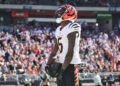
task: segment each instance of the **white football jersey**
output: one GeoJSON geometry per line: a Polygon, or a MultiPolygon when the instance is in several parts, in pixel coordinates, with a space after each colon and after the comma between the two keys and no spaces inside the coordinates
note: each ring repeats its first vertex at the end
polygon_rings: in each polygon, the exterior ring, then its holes
{"type": "Polygon", "coordinates": [[[73,54],[73,58],[70,64],[80,64],[81,62],[81,60],[79,54],[79,46],[80,40],[81,28],[79,24],[77,23],[70,23],[68,24],[63,28],[60,30],[61,26],[58,26],[55,33],[55,37],[56,37],[59,48],[57,55],[58,58],[57,58],[56,62],[60,63],[64,63],[64,61],[66,57],[66,55],[68,51],[68,37],[67,39],[68,34],[72,33],[73,32],[77,32],[76,35],[74,49],[73,54]]]}

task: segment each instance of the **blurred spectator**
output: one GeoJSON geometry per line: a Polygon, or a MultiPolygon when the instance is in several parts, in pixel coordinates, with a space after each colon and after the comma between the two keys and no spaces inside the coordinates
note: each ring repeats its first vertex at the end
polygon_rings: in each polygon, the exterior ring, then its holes
{"type": "Polygon", "coordinates": [[[10,61],[10,55],[7,49],[6,48],[5,57],[5,61],[8,62],[10,61]]]}
{"type": "Polygon", "coordinates": [[[103,76],[102,80],[102,84],[103,86],[107,86],[107,77],[105,76],[103,76]]]}
{"type": "Polygon", "coordinates": [[[112,84],[114,84],[115,77],[114,79],[114,77],[111,73],[108,77],[108,86],[112,86],[112,84]]]}
{"type": "Polygon", "coordinates": [[[97,73],[99,72],[95,72],[95,75],[94,80],[95,86],[101,86],[101,78],[99,74],[97,73]]]}

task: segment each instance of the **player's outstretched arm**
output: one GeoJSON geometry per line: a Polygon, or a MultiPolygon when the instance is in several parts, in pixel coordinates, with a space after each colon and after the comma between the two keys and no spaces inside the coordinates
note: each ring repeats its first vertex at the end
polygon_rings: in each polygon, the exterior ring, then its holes
{"type": "Polygon", "coordinates": [[[54,42],[54,48],[48,60],[47,65],[48,65],[54,62],[55,58],[54,57],[56,56],[58,49],[57,39],[55,37],[54,42]]]}
{"type": "Polygon", "coordinates": [[[76,32],[73,32],[69,34],[68,34],[67,38],[68,36],[68,51],[66,55],[65,60],[62,66],[62,69],[65,70],[67,68],[71,61],[73,57],[74,49],[75,42],[76,34],[77,32],[78,34],[77,30],[76,32]]]}

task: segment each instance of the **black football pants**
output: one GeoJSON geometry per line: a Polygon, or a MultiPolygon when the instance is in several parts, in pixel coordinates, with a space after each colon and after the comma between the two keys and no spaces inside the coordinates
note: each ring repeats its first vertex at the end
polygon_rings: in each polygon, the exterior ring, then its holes
{"type": "Polygon", "coordinates": [[[61,80],[60,81],[57,77],[57,86],[79,86],[79,81],[78,77],[79,65],[77,64],[70,64],[64,72],[63,75],[63,79],[61,80]]]}

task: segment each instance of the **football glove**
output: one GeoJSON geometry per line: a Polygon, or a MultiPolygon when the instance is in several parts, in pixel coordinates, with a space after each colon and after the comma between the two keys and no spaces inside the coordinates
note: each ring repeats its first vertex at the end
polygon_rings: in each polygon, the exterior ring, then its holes
{"type": "Polygon", "coordinates": [[[46,73],[52,77],[57,77],[59,74],[60,67],[61,68],[59,63],[54,62],[54,63],[51,64],[46,66],[45,69],[46,73]]]}

